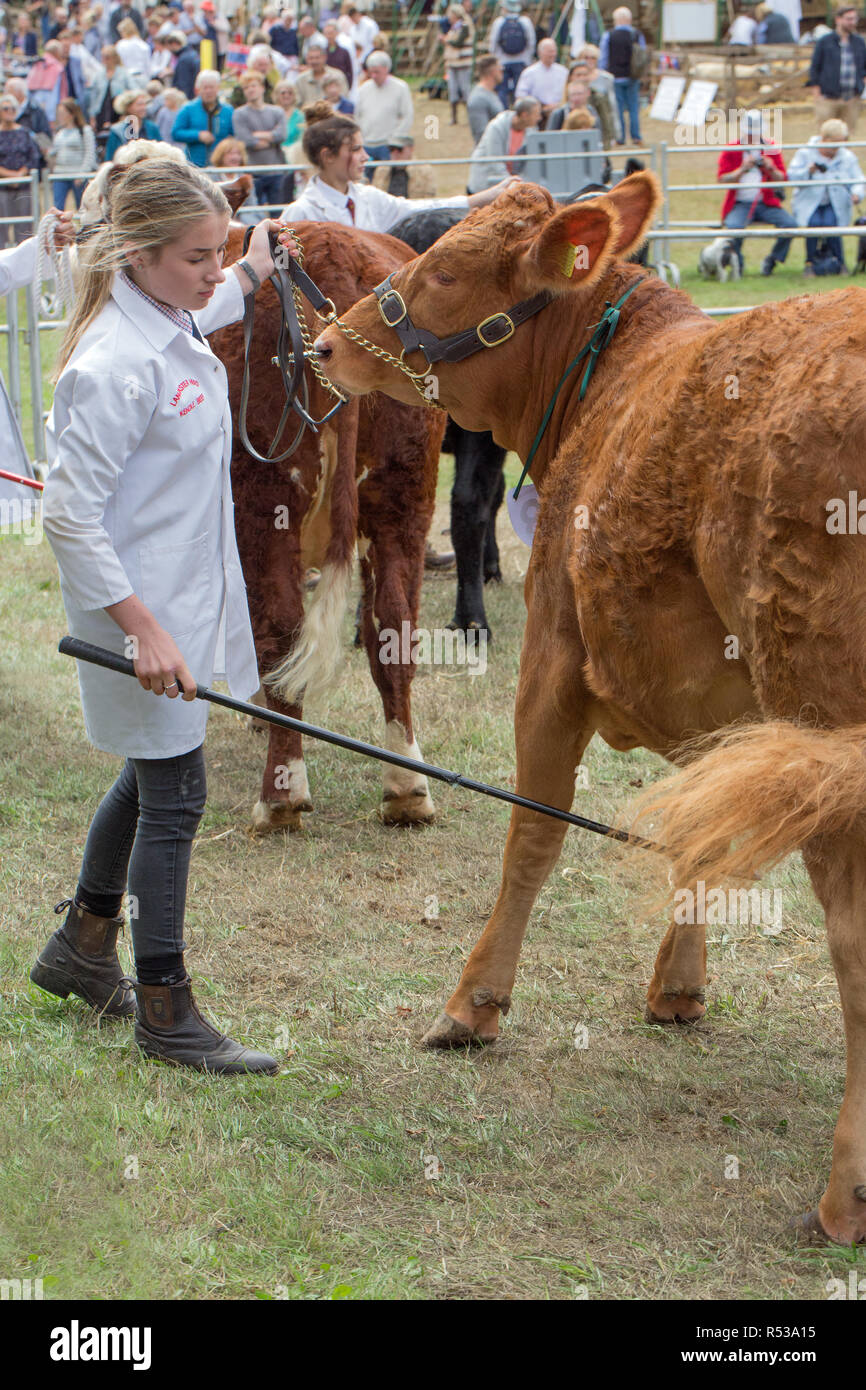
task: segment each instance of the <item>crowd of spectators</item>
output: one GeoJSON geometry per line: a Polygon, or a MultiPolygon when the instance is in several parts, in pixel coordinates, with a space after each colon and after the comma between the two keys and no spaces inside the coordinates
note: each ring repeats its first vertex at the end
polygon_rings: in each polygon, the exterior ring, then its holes
{"type": "Polygon", "coordinates": [[[255,202],[261,207],[286,203],[295,195],[295,178],[283,166],[300,162],[305,106],[326,99],[340,114],[351,115],[359,103],[366,136],[382,159],[410,149],[414,111],[408,84],[391,74],[385,40],[372,16],[347,0],[337,9],[320,11],[319,27],[311,16],[268,5],[242,26],[219,15],[215,0],[168,0],[164,3],[91,3],[75,0],[59,5],[40,0],[24,0],[22,7],[0,10],[0,66],[3,104],[0,113],[0,179],[23,175],[20,183],[0,187],[0,216],[23,216],[29,208],[29,174],[48,170],[55,204],[79,204],[88,175],[126,143],[142,137],[180,147],[198,167],[232,168],[254,165],[255,202]]]}
{"type": "MultiPolygon", "coordinates": [[[[754,109],[741,114],[739,136],[719,153],[717,179],[728,188],[722,208],[722,226],[735,233],[757,222],[782,230],[798,227],[825,229],[853,225],[856,207],[866,195],[866,182],[855,153],[844,147],[857,126],[866,76],[866,43],[856,32],[860,12],[844,2],[836,8],[834,29],[821,34],[814,43],[807,84],[813,98],[818,131],[795,154],[788,170],[782,151],[770,136],[766,114],[754,109]],[[793,183],[791,213],[784,205],[787,182],[793,183]]],[[[846,270],[841,237],[817,236],[806,238],[805,277],[840,274],[846,270]]],[[[779,235],[762,261],[761,274],[768,276],[787,259],[792,238],[779,235]]],[[[745,44],[756,42],[755,20],[743,11],[735,19],[728,42],[745,44]]],[[[775,13],[767,4],[756,7],[756,21],[766,23],[775,13]]],[[[743,270],[742,236],[730,238],[743,270]]]]}
{"type": "MultiPolygon", "coordinates": [[[[26,0],[0,17],[3,84],[0,105],[0,179],[23,178],[0,188],[0,216],[24,216],[29,206],[28,174],[47,168],[56,206],[79,205],[87,175],[131,140],[142,137],[179,147],[195,165],[232,172],[253,165],[254,205],[277,209],[298,197],[306,177],[284,167],[303,164],[304,110],[323,101],[357,123],[368,161],[367,179],[383,191],[410,198],[435,196],[434,167],[414,163],[414,98],[408,83],[394,71],[388,43],[364,0],[337,0],[340,8],[321,7],[317,18],[282,5],[267,5],[241,27],[219,14],[215,0],[169,0],[165,3],[26,0]]],[[[537,26],[518,0],[502,0],[483,39],[475,24],[475,0],[437,0],[440,54],[453,124],[464,107],[474,149],[466,186],[471,195],[519,172],[527,131],[595,130],[599,149],[640,142],[639,91],[647,45],[626,6],[614,10],[612,27],[602,34],[587,20],[588,41],[574,48],[562,26],[537,26]]],[[[818,132],[792,161],[790,178],[809,185],[794,192],[792,213],[783,205],[788,174],[782,155],[762,133],[760,113],[748,113],[739,135],[720,155],[718,177],[727,190],[721,217],[742,260],[740,231],[757,221],[783,229],[799,224],[821,229],[849,222],[864,191],[859,164],[845,143],[856,128],[866,71],[866,45],[856,32],[858,11],[841,5],[831,29],[815,42],[808,81],[815,103],[818,132]]],[[[797,37],[782,11],[789,0],[765,0],[753,10],[738,11],[727,38],[730,43],[786,42],[797,37]]],[[[806,275],[843,263],[841,241],[808,239],[806,275]]],[[[785,259],[791,239],[779,238],[762,261],[764,275],[785,259]]]]}
{"type": "MultiPolygon", "coordinates": [[[[299,161],[305,108],[323,100],[357,120],[369,160],[391,162],[394,167],[378,170],[378,181],[390,187],[408,186],[410,175],[403,167],[412,150],[414,103],[409,85],[393,69],[387,41],[372,15],[349,0],[314,17],[270,4],[241,29],[219,14],[214,0],[169,0],[157,3],[26,0],[21,8],[7,8],[0,23],[0,51],[7,102],[0,126],[0,166],[10,174],[48,167],[54,182],[55,201],[79,203],[87,175],[130,140],[144,136],[180,147],[200,168],[213,164],[219,150],[220,166],[256,165],[255,196],[261,206],[293,196],[296,180],[280,166],[299,161]]],[[[473,20],[473,0],[444,4],[440,22],[443,66],[454,124],[464,105],[474,144],[505,109],[516,113],[503,138],[501,121],[486,138],[512,168],[524,131],[550,122],[552,128],[597,127],[605,144],[624,140],[616,73],[600,68],[598,48],[589,43],[570,66],[560,61],[560,46],[533,23],[518,0],[503,0],[482,45],[473,20]]],[[[24,204],[28,191],[23,185],[0,190],[0,213],[24,204]]],[[[625,10],[624,45],[642,42],[625,10]]],[[[487,186],[496,181],[481,165],[470,178],[487,186]]]]}

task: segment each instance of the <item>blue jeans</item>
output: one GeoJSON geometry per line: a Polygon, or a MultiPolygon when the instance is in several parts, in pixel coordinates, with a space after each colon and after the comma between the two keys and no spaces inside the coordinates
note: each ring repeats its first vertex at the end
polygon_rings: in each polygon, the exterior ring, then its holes
{"type": "Polygon", "coordinates": [[[89,829],[79,877],[79,890],[86,903],[89,891],[99,896],[121,896],[126,889],[130,896],[130,923],[135,961],[184,951],[183,929],[188,875],[192,842],[204,810],[207,790],[203,745],[180,756],[161,759],[127,759],[117,779],[99,805],[89,829]]]}
{"type": "MultiPolygon", "coordinates": [[[[808,226],[813,227],[833,227],[838,225],[837,219],[831,204],[828,203],[817,207],[809,219],[808,226]]],[[[840,265],[844,266],[843,246],[841,237],[829,237],[824,239],[830,253],[838,258],[840,265]]],[[[813,262],[817,254],[820,239],[806,237],[806,262],[813,262]]]]}
{"type": "MultiPolygon", "coordinates": [[[[254,176],[254,186],[256,198],[259,205],[284,205],[282,199],[283,181],[286,174],[281,170],[272,174],[260,174],[254,176]]],[[[262,215],[266,218],[278,217],[280,209],[266,212],[262,215]]]]}
{"type": "Polygon", "coordinates": [[[515,91],[517,83],[526,66],[524,62],[516,62],[508,63],[502,62],[503,80],[496,90],[505,108],[512,107],[515,97],[515,91]]]}
{"type": "MultiPolygon", "coordinates": [[[[778,227],[793,227],[797,225],[796,220],[782,207],[764,205],[759,199],[753,204],[744,200],[736,202],[724,220],[724,227],[731,229],[741,229],[753,222],[759,222],[778,227]]],[[[773,244],[770,257],[774,262],[784,262],[788,254],[791,238],[778,238],[773,244]]],[[[743,268],[742,244],[743,238],[733,238],[733,245],[739,259],[741,272],[743,268]]]]}
{"type": "Polygon", "coordinates": [[[630,137],[633,141],[640,143],[641,139],[639,125],[639,102],[640,84],[638,80],[629,78],[614,78],[614,84],[617,107],[623,140],[625,138],[626,128],[625,116],[627,111],[629,117],[630,137]]]}
{"type": "Polygon", "coordinates": [[[81,201],[86,184],[86,180],[55,179],[52,182],[52,192],[53,204],[60,212],[64,210],[68,194],[72,192],[75,202],[76,208],[80,207],[81,201]]]}

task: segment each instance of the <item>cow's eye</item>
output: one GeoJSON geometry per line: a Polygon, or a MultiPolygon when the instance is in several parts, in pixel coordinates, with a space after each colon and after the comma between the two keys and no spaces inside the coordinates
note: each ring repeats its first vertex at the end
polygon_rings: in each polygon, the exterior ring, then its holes
{"type": "Polygon", "coordinates": [[[444,286],[449,286],[455,284],[455,277],[442,270],[438,270],[434,272],[433,278],[437,283],[444,286]]]}

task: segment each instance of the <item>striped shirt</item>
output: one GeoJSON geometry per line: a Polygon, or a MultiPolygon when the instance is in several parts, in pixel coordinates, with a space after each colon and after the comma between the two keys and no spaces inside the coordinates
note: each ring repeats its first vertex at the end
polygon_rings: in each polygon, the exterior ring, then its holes
{"type": "Polygon", "coordinates": [[[850,99],[855,95],[856,83],[856,76],[855,63],[850,40],[840,38],[840,90],[842,99],[850,99]]]}

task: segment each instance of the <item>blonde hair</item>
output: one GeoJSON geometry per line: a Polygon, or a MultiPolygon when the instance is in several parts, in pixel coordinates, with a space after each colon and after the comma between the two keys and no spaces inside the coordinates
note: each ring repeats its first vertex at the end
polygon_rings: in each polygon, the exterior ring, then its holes
{"type": "Polygon", "coordinates": [[[186,103],[187,99],[185,92],[175,87],[167,87],[162,94],[164,104],[171,109],[176,109],[186,103]]]}
{"type": "Polygon", "coordinates": [[[847,141],[849,134],[848,126],[842,119],[832,118],[825,121],[820,127],[819,138],[831,143],[841,143],[847,141]]]}
{"type": "Polygon", "coordinates": [[[232,136],[228,136],[219,141],[213,150],[210,161],[212,166],[218,168],[224,167],[224,161],[227,154],[234,150],[239,150],[242,157],[241,162],[242,166],[248,163],[246,148],[242,140],[232,136]]]}
{"type": "Polygon", "coordinates": [[[112,104],[116,113],[121,117],[125,117],[129,109],[134,103],[142,97],[149,101],[148,92],[142,88],[131,88],[120,93],[114,100],[112,104]]]}
{"type": "Polygon", "coordinates": [[[132,19],[128,17],[120,21],[117,27],[118,34],[123,38],[138,37],[139,33],[138,29],[135,23],[132,19]]]}
{"type": "Polygon", "coordinates": [[[158,252],[184,235],[191,222],[212,214],[229,217],[232,209],[220,188],[199,169],[188,163],[159,157],[144,159],[126,168],[119,166],[111,171],[109,196],[110,220],[86,243],[79,256],[80,283],[74,310],[60,350],[54,380],[66,365],[85,331],[106,305],[110,297],[114,273],[127,267],[127,252],[130,245],[141,251],[158,252]]]}
{"type": "Polygon", "coordinates": [[[572,130],[595,129],[595,120],[591,112],[586,108],[579,108],[570,112],[565,116],[561,128],[564,130],[572,130]]]}

